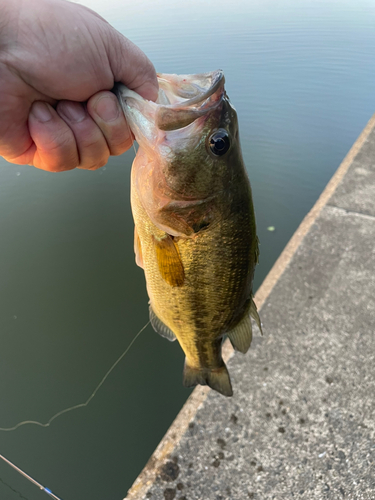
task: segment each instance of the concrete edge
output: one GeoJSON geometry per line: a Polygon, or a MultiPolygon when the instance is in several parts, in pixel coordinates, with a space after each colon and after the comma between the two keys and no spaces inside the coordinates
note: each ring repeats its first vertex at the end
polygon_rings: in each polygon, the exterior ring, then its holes
{"type": "Polygon", "coordinates": [[[319,215],[324,206],[326,205],[341,181],[375,125],[375,113],[369,121],[330,180],[318,199],[312,208],[305,217],[297,229],[270,271],[255,295],[255,299],[258,309],[261,308],[277,282],[280,278],[303,239],[319,215]]]}
{"type": "MultiPolygon", "coordinates": [[[[299,226],[268,274],[255,295],[255,301],[259,311],[284,272],[305,236],[335,191],[348,170],[358,152],[375,126],[375,113],[369,121],[353,145],[316,202],[299,226]]],[[[210,390],[208,387],[197,386],[192,393],[180,411],[144,468],[133,484],[124,500],[138,500],[145,496],[148,490],[154,482],[158,473],[166,458],[170,455],[185,433],[191,420],[204,402],[210,390]]],[[[223,357],[226,362],[230,359],[234,352],[230,342],[226,341],[223,346],[223,357]]]]}

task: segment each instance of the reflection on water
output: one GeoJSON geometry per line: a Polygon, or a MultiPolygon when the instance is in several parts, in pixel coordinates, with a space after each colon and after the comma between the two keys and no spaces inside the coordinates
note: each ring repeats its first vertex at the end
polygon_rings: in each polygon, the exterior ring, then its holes
{"type": "MultiPolygon", "coordinates": [[[[366,1],[240,1],[234,2],[193,0],[186,2],[142,0],[134,3],[95,0],[86,2],[142,48],[161,72],[192,73],[221,68],[225,71],[228,93],[239,114],[243,152],[253,188],[262,258],[255,277],[258,286],[306,213],[307,213],[375,109],[374,79],[375,75],[375,7],[366,1]]],[[[55,175],[1,162],[0,177],[0,399],[0,426],[11,426],[25,418],[46,421],[57,411],[86,400],[104,374],[148,319],[143,272],[135,266],[133,254],[133,226],[129,202],[129,171],[134,154],[132,150],[120,158],[112,158],[106,168],[96,172],[73,171],[55,175]]],[[[183,357],[178,345],[165,342],[149,328],[138,339],[127,357],[117,366],[88,407],[59,417],[49,428],[22,427],[13,433],[0,433],[0,451],[64,499],[122,499],[190,392],[181,386],[183,357]]],[[[0,477],[30,500],[39,500],[44,495],[0,462],[0,477]]],[[[15,499],[20,497],[0,482],[0,498],[15,499]]]]}

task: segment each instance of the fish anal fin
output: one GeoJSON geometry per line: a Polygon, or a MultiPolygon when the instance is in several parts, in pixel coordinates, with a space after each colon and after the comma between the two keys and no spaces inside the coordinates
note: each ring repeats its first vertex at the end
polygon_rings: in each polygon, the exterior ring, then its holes
{"type": "Polygon", "coordinates": [[[170,341],[175,341],[176,337],[172,330],[162,322],[153,310],[151,304],[149,307],[149,312],[150,322],[154,330],[161,336],[165,338],[170,341]]]}
{"type": "Polygon", "coordinates": [[[183,285],[185,276],[184,273],[184,268],[180,256],[178,248],[172,237],[168,234],[166,234],[161,239],[154,237],[153,238],[159,270],[162,277],[171,287],[179,287],[183,285]]]}
{"type": "Polygon", "coordinates": [[[227,334],[234,349],[242,353],[246,353],[250,347],[252,340],[252,328],[250,316],[247,312],[243,319],[230,331],[227,334]]]}
{"type": "Polygon", "coordinates": [[[259,315],[257,309],[256,305],[253,299],[251,299],[251,301],[249,311],[250,315],[256,322],[259,329],[261,333],[262,336],[263,334],[262,327],[259,315]]]}
{"type": "Polygon", "coordinates": [[[142,251],[140,239],[138,233],[136,225],[134,228],[134,248],[136,264],[143,269],[144,269],[142,251]]]}
{"type": "Polygon", "coordinates": [[[220,367],[213,369],[202,369],[190,367],[185,359],[183,375],[183,385],[186,387],[192,387],[198,385],[207,385],[214,390],[225,396],[229,397],[233,395],[233,392],[229,375],[226,365],[224,364],[220,367]]]}

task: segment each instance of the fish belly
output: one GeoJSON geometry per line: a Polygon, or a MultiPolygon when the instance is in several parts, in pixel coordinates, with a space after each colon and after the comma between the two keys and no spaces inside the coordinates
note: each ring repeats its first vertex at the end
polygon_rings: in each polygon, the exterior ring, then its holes
{"type": "Polygon", "coordinates": [[[186,362],[189,367],[198,371],[220,370],[224,364],[221,357],[221,341],[224,335],[241,320],[246,313],[251,297],[252,280],[255,264],[252,248],[255,237],[255,222],[249,202],[244,204],[243,210],[238,211],[227,219],[218,221],[210,227],[189,238],[177,238],[175,242],[183,266],[184,276],[183,283],[172,287],[161,274],[154,242],[165,237],[165,232],[159,229],[150,219],[142,205],[135,183],[133,174],[131,199],[133,215],[139,239],[150,304],[156,316],[177,338],[186,356],[186,362]]]}

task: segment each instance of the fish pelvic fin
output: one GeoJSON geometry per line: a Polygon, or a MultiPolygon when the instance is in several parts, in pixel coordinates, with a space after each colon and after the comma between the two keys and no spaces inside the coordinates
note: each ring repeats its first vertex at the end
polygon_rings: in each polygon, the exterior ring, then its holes
{"type": "Polygon", "coordinates": [[[205,368],[201,369],[193,368],[189,366],[186,360],[185,361],[183,376],[183,385],[186,387],[192,387],[198,385],[207,385],[214,390],[225,396],[229,397],[233,395],[233,392],[229,374],[226,365],[223,363],[222,367],[211,369],[205,368]]]}
{"type": "Polygon", "coordinates": [[[134,248],[136,264],[143,269],[144,269],[142,250],[140,239],[138,233],[136,225],[134,228],[134,248]]]}
{"type": "Polygon", "coordinates": [[[151,304],[149,307],[149,314],[150,322],[154,330],[161,336],[165,338],[170,341],[172,341],[176,340],[176,337],[172,330],[167,326],[164,323],[155,313],[153,310],[151,304]]]}

